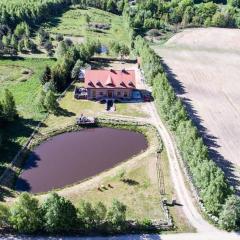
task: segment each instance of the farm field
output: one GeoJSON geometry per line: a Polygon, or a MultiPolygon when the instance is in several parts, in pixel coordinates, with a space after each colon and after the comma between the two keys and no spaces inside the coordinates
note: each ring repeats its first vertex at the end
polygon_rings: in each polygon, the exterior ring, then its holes
{"type": "Polygon", "coordinates": [[[123,24],[122,16],[118,16],[114,14],[106,12],[102,10],[93,8],[83,9],[74,8],[72,7],[61,16],[53,18],[51,22],[45,25],[45,29],[54,35],[59,33],[64,35],[71,39],[74,42],[79,43],[83,42],[86,38],[94,40],[98,40],[105,45],[109,45],[110,42],[118,39],[118,41],[129,45],[129,34],[126,28],[123,24]],[[110,29],[102,30],[104,29],[93,29],[89,26],[91,23],[106,24],[110,25],[110,29]],[[85,21],[86,16],[89,16],[89,24],[85,21]]]}
{"type": "Polygon", "coordinates": [[[38,111],[37,104],[36,98],[41,88],[39,77],[43,70],[46,65],[51,66],[54,62],[53,60],[41,59],[21,59],[6,59],[0,59],[0,99],[2,99],[6,88],[10,90],[14,97],[20,117],[13,125],[7,125],[5,128],[5,134],[9,134],[8,135],[12,141],[5,142],[1,150],[0,161],[0,171],[2,171],[4,167],[15,155],[21,146],[27,139],[32,133],[33,129],[44,116],[45,114],[38,111]]]}
{"type": "Polygon", "coordinates": [[[199,129],[205,141],[209,148],[211,157],[222,167],[232,184],[239,187],[240,163],[239,159],[240,151],[239,147],[240,143],[240,82],[239,78],[240,72],[240,59],[239,46],[240,31],[235,29],[225,29],[209,28],[207,29],[189,29],[177,34],[162,46],[153,46],[154,49],[161,57],[171,82],[177,93],[183,100],[193,120],[199,129]]]}

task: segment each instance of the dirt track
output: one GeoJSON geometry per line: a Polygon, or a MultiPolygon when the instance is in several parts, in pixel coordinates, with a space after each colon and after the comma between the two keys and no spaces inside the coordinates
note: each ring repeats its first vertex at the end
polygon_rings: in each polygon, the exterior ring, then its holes
{"type": "Polygon", "coordinates": [[[196,29],[186,30],[176,35],[161,47],[155,47],[156,52],[161,56],[172,83],[178,95],[182,97],[194,121],[200,130],[206,143],[209,147],[211,156],[225,171],[227,175],[234,185],[240,185],[236,177],[239,178],[240,160],[240,61],[240,31],[235,29],[222,29],[210,28],[208,29],[196,29]]]}

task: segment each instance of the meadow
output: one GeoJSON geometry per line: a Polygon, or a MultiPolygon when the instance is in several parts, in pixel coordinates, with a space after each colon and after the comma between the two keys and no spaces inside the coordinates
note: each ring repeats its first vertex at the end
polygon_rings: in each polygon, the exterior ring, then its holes
{"type": "Polygon", "coordinates": [[[99,40],[102,44],[108,45],[117,38],[119,42],[129,45],[129,34],[127,29],[124,23],[123,17],[98,9],[93,8],[83,9],[74,8],[72,7],[61,16],[52,18],[49,23],[45,24],[45,28],[52,34],[62,34],[69,37],[75,37],[74,40],[78,39],[80,41],[84,39],[99,40]],[[110,25],[110,29],[102,30],[104,29],[92,29],[89,25],[93,23],[104,24],[110,25]],[[89,18],[89,23],[86,22],[86,16],[90,17],[89,18]]]}
{"type": "Polygon", "coordinates": [[[16,102],[18,113],[19,111],[19,119],[13,123],[5,126],[0,131],[4,131],[4,135],[8,141],[5,141],[1,150],[0,161],[0,171],[3,170],[4,166],[10,161],[32,133],[33,129],[38,123],[46,114],[40,111],[37,106],[37,97],[39,92],[41,88],[39,77],[46,65],[51,66],[54,62],[54,60],[47,59],[43,59],[17,58],[19,59],[2,58],[0,61],[0,99],[4,98],[4,90],[7,89],[11,91],[13,95],[16,102]]]}

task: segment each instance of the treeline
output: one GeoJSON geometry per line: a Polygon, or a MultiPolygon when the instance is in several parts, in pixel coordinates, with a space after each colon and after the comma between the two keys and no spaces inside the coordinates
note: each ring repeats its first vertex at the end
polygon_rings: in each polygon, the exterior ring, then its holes
{"type": "Polygon", "coordinates": [[[16,27],[16,25],[22,22],[26,22],[29,25],[33,26],[47,20],[49,17],[57,15],[60,12],[71,3],[71,0],[26,0],[22,1],[14,0],[1,0],[0,5],[0,25],[6,25],[12,29],[16,27]]]}
{"type": "Polygon", "coordinates": [[[74,5],[78,4],[83,8],[89,7],[93,7],[101,9],[109,12],[117,14],[121,14],[124,8],[124,3],[128,2],[128,0],[71,0],[71,3],[74,5]]]}
{"type": "Polygon", "coordinates": [[[68,200],[60,196],[56,193],[51,193],[44,202],[40,204],[39,201],[28,193],[22,193],[14,204],[10,207],[0,204],[0,228],[9,229],[17,233],[33,234],[43,232],[51,234],[72,233],[80,233],[84,234],[96,232],[103,233],[116,233],[124,231],[126,227],[126,219],[127,207],[122,203],[117,200],[113,200],[110,207],[105,206],[102,202],[98,202],[94,205],[86,201],[81,201],[75,206],[68,200]]]}
{"type": "Polygon", "coordinates": [[[235,202],[230,199],[235,197],[233,194],[233,190],[229,185],[222,170],[210,159],[207,148],[204,144],[202,139],[193,123],[189,117],[181,100],[177,97],[164,72],[160,62],[160,59],[148,45],[142,37],[138,36],[135,41],[135,49],[137,53],[141,58],[141,63],[146,79],[153,87],[153,92],[157,108],[161,116],[165,121],[170,129],[174,132],[178,148],[188,168],[190,174],[191,174],[193,183],[198,190],[199,194],[208,213],[220,218],[219,223],[221,226],[227,229],[236,229],[240,227],[240,211],[239,198],[236,202],[231,213],[228,212],[231,216],[227,216],[226,210],[227,211],[228,202],[235,202]],[[226,217],[229,219],[225,221],[226,217]],[[230,218],[232,219],[230,223],[230,218]]]}
{"type": "Polygon", "coordinates": [[[24,1],[10,0],[4,0],[0,2],[0,55],[17,55],[18,52],[28,51],[34,53],[37,51],[37,47],[35,43],[31,40],[30,36],[31,31],[31,27],[35,27],[41,23],[48,20],[51,16],[55,16],[62,11],[71,4],[71,0],[28,0],[24,1]]]}
{"type": "Polygon", "coordinates": [[[125,9],[130,19],[131,24],[133,28],[144,30],[156,28],[159,29],[168,27],[168,25],[181,25],[182,27],[186,27],[203,26],[207,27],[211,26],[220,27],[240,27],[240,5],[239,1],[233,0],[229,0],[228,5],[220,5],[211,1],[204,1],[197,4],[192,0],[174,0],[170,1],[148,0],[140,0],[136,7],[130,6],[130,5],[125,9]]]}

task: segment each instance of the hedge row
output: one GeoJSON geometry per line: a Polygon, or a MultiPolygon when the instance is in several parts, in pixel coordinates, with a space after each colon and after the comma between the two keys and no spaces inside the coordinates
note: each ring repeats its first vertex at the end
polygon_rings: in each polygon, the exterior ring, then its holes
{"type": "Polygon", "coordinates": [[[22,193],[15,203],[10,207],[0,204],[0,228],[7,229],[14,232],[32,234],[44,232],[52,234],[67,233],[85,233],[96,232],[115,233],[124,231],[126,227],[126,213],[127,209],[125,205],[117,200],[113,200],[111,206],[107,207],[101,202],[99,202],[94,205],[86,201],[81,201],[75,206],[68,200],[60,196],[56,193],[51,193],[44,202],[40,203],[36,198],[27,193],[22,193]]]}
{"type": "Polygon", "coordinates": [[[135,48],[142,61],[142,67],[144,71],[146,79],[153,87],[153,92],[158,112],[167,124],[169,128],[173,131],[176,138],[177,145],[183,159],[187,164],[189,172],[192,177],[193,183],[197,189],[206,209],[208,213],[218,216],[222,210],[224,204],[226,200],[233,192],[226,179],[222,170],[210,159],[207,148],[204,144],[202,139],[193,123],[189,117],[181,100],[177,97],[164,72],[160,62],[160,59],[148,45],[142,37],[138,36],[135,41],[135,48]]]}

